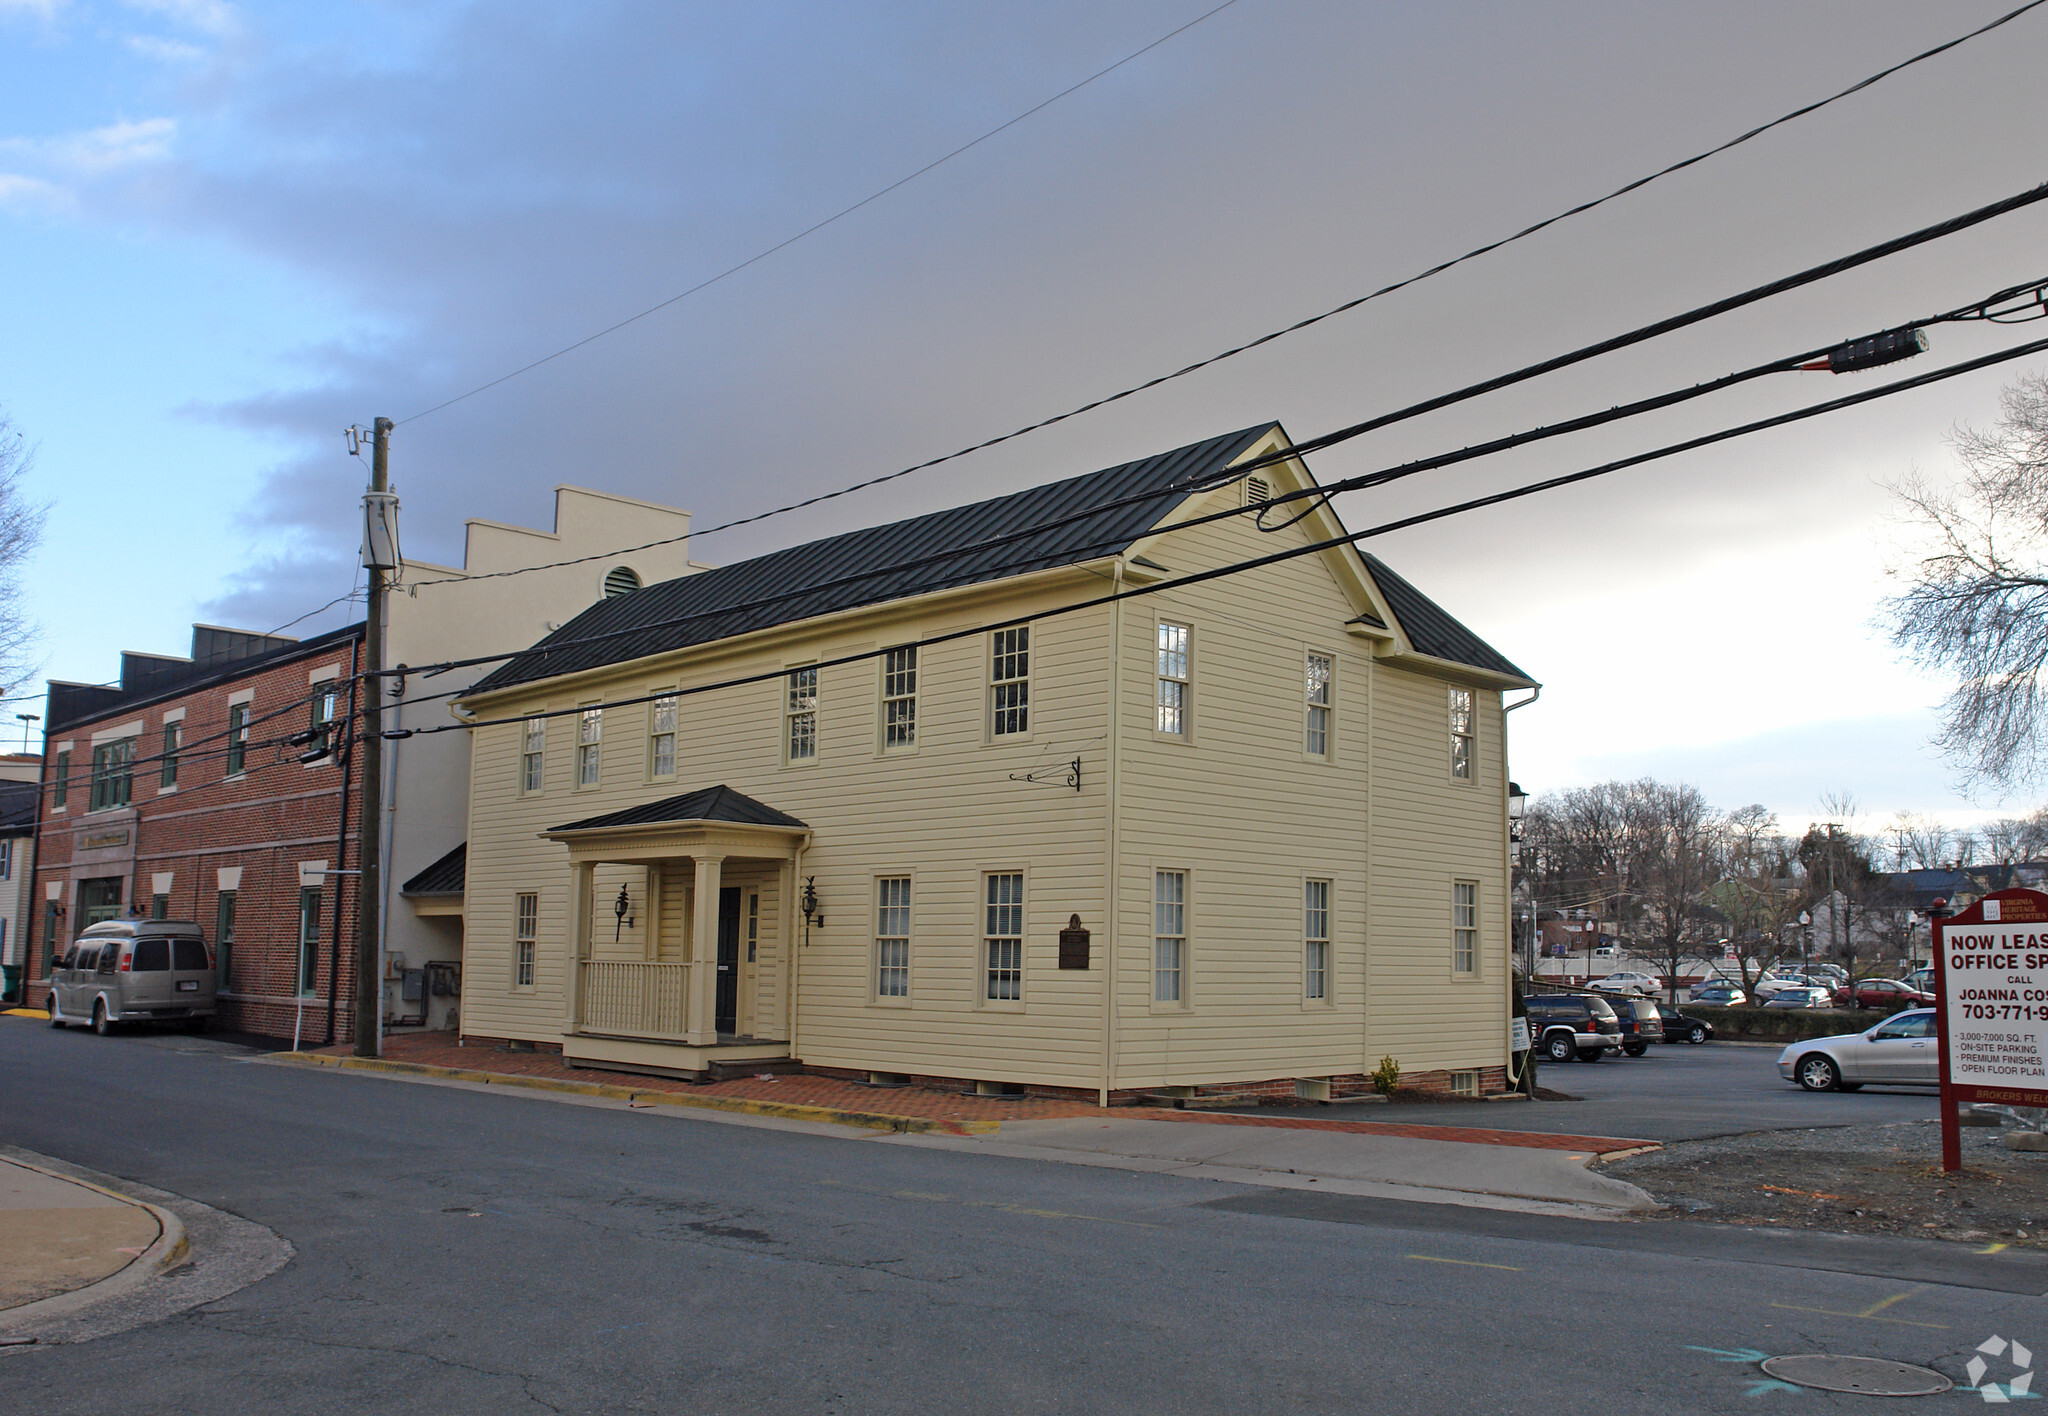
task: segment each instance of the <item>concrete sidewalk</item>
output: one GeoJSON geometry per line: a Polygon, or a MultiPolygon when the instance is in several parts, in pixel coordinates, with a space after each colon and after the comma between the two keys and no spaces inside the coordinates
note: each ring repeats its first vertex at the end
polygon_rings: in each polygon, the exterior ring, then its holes
{"type": "Polygon", "coordinates": [[[42,1315],[117,1289],[123,1291],[183,1259],[187,1246],[182,1222],[164,1210],[23,1161],[0,1157],[0,1335],[21,1318],[42,1315]]]}
{"type": "Polygon", "coordinates": [[[1459,1140],[1396,1132],[1399,1128],[1188,1125],[1177,1120],[1090,1117],[1008,1122],[999,1134],[956,1138],[926,1134],[886,1137],[888,1142],[1057,1162],[1087,1164],[1264,1186],[1529,1211],[1615,1217],[1658,1209],[1656,1201],[1640,1188],[1588,1169],[1599,1150],[1492,1143],[1467,1130],[1459,1140]]]}

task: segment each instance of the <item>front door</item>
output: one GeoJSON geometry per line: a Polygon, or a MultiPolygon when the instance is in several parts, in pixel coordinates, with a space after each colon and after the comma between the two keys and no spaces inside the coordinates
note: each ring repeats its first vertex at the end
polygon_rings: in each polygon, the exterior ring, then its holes
{"type": "Polygon", "coordinates": [[[715,1030],[723,1036],[737,1033],[737,1016],[741,911],[741,889],[737,887],[722,887],[719,892],[716,963],[715,1030]]]}

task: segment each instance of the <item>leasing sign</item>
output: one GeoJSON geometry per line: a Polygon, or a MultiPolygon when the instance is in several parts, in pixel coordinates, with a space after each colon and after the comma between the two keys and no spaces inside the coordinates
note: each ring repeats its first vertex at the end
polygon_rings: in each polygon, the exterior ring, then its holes
{"type": "Polygon", "coordinates": [[[2048,894],[2015,888],[1988,895],[1955,916],[1936,922],[1937,992],[1941,1002],[1943,1082],[1952,1099],[2048,1108],[2048,894]]]}

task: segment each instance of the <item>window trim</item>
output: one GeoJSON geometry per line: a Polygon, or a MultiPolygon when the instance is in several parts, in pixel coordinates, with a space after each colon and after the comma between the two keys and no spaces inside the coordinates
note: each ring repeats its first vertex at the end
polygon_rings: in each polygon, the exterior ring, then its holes
{"type": "Polygon", "coordinates": [[[12,880],[13,873],[14,843],[15,837],[0,837],[0,881],[12,880]]]}
{"type": "Polygon", "coordinates": [[[871,931],[869,982],[870,1003],[883,1007],[909,1007],[915,998],[916,872],[910,869],[876,872],[871,879],[870,921],[871,931]],[[882,947],[885,940],[903,942],[903,992],[888,995],[882,991],[882,947]],[[883,935],[883,909],[902,908],[904,931],[901,935],[883,935]],[[905,886],[905,897],[900,907],[885,904],[885,886],[900,881],[905,886]]]}
{"type": "Polygon", "coordinates": [[[1304,875],[1301,881],[1303,951],[1302,1001],[1305,1007],[1326,1008],[1334,1006],[1334,942],[1335,880],[1328,876],[1304,875]],[[1319,937],[1312,929],[1314,911],[1310,892],[1318,885],[1322,887],[1322,932],[1319,937]],[[1321,994],[1311,991],[1311,981],[1315,973],[1312,950],[1318,942],[1322,946],[1321,969],[1321,994]]]}
{"type": "Polygon", "coordinates": [[[1478,780],[1478,704],[1476,690],[1451,684],[1447,694],[1447,731],[1448,773],[1451,781],[1462,786],[1475,786],[1478,780]],[[1460,733],[1458,729],[1458,703],[1462,694],[1466,712],[1466,732],[1460,733]],[[1465,772],[1459,773],[1459,744],[1466,744],[1465,772]]]}
{"type": "Polygon", "coordinates": [[[322,887],[301,885],[299,892],[295,965],[296,997],[308,1000],[317,997],[321,917],[324,904],[322,887]],[[313,907],[310,917],[311,937],[307,934],[309,921],[308,908],[309,899],[313,907]]]}
{"type": "Polygon", "coordinates": [[[522,797],[541,796],[545,791],[546,747],[548,719],[544,707],[532,715],[526,716],[518,728],[518,795],[522,797]],[[538,728],[539,746],[535,748],[533,734],[538,728]]]}
{"type": "Polygon", "coordinates": [[[68,799],[70,784],[70,767],[73,749],[68,744],[53,754],[53,774],[52,809],[53,813],[67,811],[68,799]]]}
{"type": "Polygon", "coordinates": [[[157,795],[172,794],[178,790],[179,763],[182,741],[183,718],[166,718],[161,727],[161,755],[157,795]]]}
{"type": "Polygon", "coordinates": [[[1021,863],[1007,866],[984,867],[979,873],[974,901],[974,935],[977,946],[974,992],[976,1007],[988,1011],[1021,1012],[1026,1010],[1030,994],[1029,942],[1031,886],[1029,868],[1021,863]],[[996,877],[1016,877],[1019,881],[1019,897],[1017,903],[1019,932],[1015,936],[989,934],[989,882],[996,877]],[[991,940],[1014,938],[1018,942],[1017,978],[1017,998],[989,998],[989,945],[991,940]]]}
{"type": "Polygon", "coordinates": [[[1189,866],[1178,863],[1155,864],[1152,869],[1154,887],[1149,899],[1152,916],[1147,936],[1151,942],[1148,970],[1150,1010],[1156,1013],[1185,1013],[1193,1010],[1193,994],[1194,872],[1189,866]],[[1161,878],[1170,875],[1180,878],[1179,920],[1180,932],[1176,934],[1161,932],[1161,904],[1174,903],[1159,900],[1161,878]],[[1159,944],[1162,939],[1177,939],[1176,980],[1177,998],[1163,1000],[1159,995],[1159,944]]]}
{"type": "Polygon", "coordinates": [[[1033,739],[1035,728],[1031,699],[1033,661],[1039,647],[1033,643],[1030,624],[991,630],[984,640],[985,687],[984,692],[983,735],[986,743],[1028,742],[1033,739]],[[1023,658],[1023,674],[1008,678],[997,678],[997,671],[1001,658],[1023,658]],[[999,713],[1022,713],[1023,726],[1015,731],[998,731],[999,713]],[[1019,701],[1009,705],[999,704],[998,696],[1011,685],[1022,685],[1019,701]],[[1021,647],[997,648],[1005,636],[1011,636],[1008,642],[1015,647],[1018,635],[1022,636],[1021,647]]]}
{"type": "Polygon", "coordinates": [[[226,721],[225,778],[231,780],[246,776],[248,736],[253,705],[251,697],[228,703],[226,721]]]}
{"type": "Polygon", "coordinates": [[[919,642],[909,642],[886,647],[877,657],[878,686],[877,751],[879,755],[902,756],[915,754],[919,747],[917,733],[922,664],[919,642]],[[907,702],[909,706],[908,724],[909,734],[908,741],[892,744],[890,712],[892,705],[907,702]],[[908,692],[890,693],[892,672],[891,657],[906,653],[909,657],[908,668],[892,670],[898,676],[907,672],[910,679],[908,692]]]}
{"type": "Polygon", "coordinates": [[[301,764],[306,767],[337,764],[339,759],[333,739],[332,726],[340,720],[340,698],[338,682],[331,676],[309,684],[309,730],[314,736],[309,740],[306,751],[324,747],[325,755],[301,764]],[[323,706],[328,716],[322,717],[323,706]]]}
{"type": "Polygon", "coordinates": [[[1449,972],[1453,981],[1479,981],[1482,975],[1480,938],[1482,926],[1480,883],[1477,879],[1454,878],[1451,883],[1451,899],[1449,972]],[[1466,906],[1460,898],[1460,890],[1471,890],[1471,921],[1468,925],[1460,923],[1460,911],[1466,906]],[[1461,968],[1459,963],[1462,945],[1461,936],[1470,934],[1470,968],[1461,968]]]}
{"type": "Polygon", "coordinates": [[[539,890],[514,892],[510,955],[511,969],[510,987],[516,992],[527,993],[535,991],[537,978],[539,890]],[[526,907],[529,900],[532,905],[530,914],[526,907]]]}
{"type": "Polygon", "coordinates": [[[652,689],[647,709],[647,747],[645,768],[648,782],[674,782],[679,768],[680,697],[675,684],[652,689]],[[659,739],[668,738],[669,765],[665,772],[659,769],[659,739]],[[671,715],[667,729],[660,728],[660,717],[664,709],[671,715]]]}
{"type": "Polygon", "coordinates": [[[88,813],[124,808],[133,803],[133,764],[137,739],[133,737],[121,737],[93,744],[87,809],[88,813]]]}
{"type": "Polygon", "coordinates": [[[601,790],[603,786],[603,765],[602,738],[604,727],[604,705],[602,700],[590,700],[578,704],[575,720],[577,732],[572,761],[573,780],[572,789],[579,792],[601,790]],[[595,765],[587,782],[584,766],[586,759],[595,765]],[[594,727],[594,732],[586,738],[585,727],[594,727]]]}
{"type": "Polygon", "coordinates": [[[820,760],[819,726],[821,694],[820,669],[815,659],[785,665],[779,688],[781,699],[778,721],[781,735],[781,760],[784,767],[805,767],[813,765],[820,760]],[[808,719],[808,753],[800,757],[793,752],[793,736],[799,719],[808,719]],[[809,675],[809,707],[796,707],[799,675],[809,675]]]}
{"type": "Polygon", "coordinates": [[[1193,625],[1191,620],[1160,617],[1155,618],[1153,653],[1153,734],[1159,740],[1189,744],[1194,741],[1193,686],[1193,625]],[[1180,690],[1180,725],[1176,730],[1160,726],[1165,707],[1161,699],[1168,683],[1177,684],[1180,690]],[[1169,651],[1161,641],[1167,629],[1178,629],[1182,636],[1179,654],[1181,672],[1177,678],[1168,674],[1165,659],[1169,651]]]}
{"type": "Polygon", "coordinates": [[[239,889],[216,890],[215,964],[217,975],[217,987],[219,991],[232,992],[232,966],[236,940],[236,919],[239,889]]]}
{"type": "Polygon", "coordinates": [[[1310,647],[1305,649],[1299,663],[1303,671],[1304,716],[1300,723],[1302,734],[1299,744],[1303,760],[1331,765],[1336,761],[1337,735],[1337,657],[1333,652],[1310,647]],[[1327,701],[1319,704],[1307,697],[1309,676],[1318,660],[1328,666],[1324,686],[1327,701]],[[1319,752],[1311,749],[1314,714],[1319,708],[1324,715],[1322,721],[1323,749],[1319,752]]]}

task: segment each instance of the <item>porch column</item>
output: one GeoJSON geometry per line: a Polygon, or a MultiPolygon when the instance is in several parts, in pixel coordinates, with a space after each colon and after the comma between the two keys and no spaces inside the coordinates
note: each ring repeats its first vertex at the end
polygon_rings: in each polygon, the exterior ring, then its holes
{"type": "Polygon", "coordinates": [[[564,1034],[573,1033],[579,1029],[583,978],[580,965],[587,956],[590,931],[590,908],[594,868],[590,862],[571,861],[569,872],[569,896],[568,927],[565,934],[564,1034]]]}
{"type": "Polygon", "coordinates": [[[716,1043],[715,996],[717,973],[719,901],[723,856],[700,854],[694,857],[695,891],[686,1042],[692,1045],[711,1045],[716,1043]]]}

